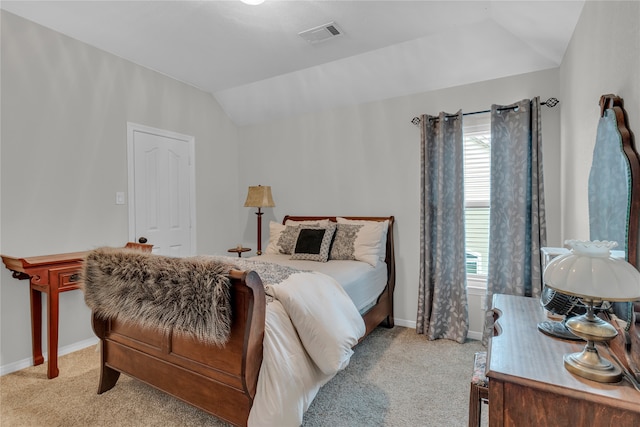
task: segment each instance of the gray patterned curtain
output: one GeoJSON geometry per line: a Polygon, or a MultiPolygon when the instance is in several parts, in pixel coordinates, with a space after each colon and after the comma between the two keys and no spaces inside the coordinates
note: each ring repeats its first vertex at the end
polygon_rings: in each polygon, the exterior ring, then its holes
{"type": "Polygon", "coordinates": [[[455,116],[442,113],[437,117],[425,115],[421,116],[421,203],[419,295],[416,332],[421,334],[425,334],[429,340],[444,338],[463,343],[466,339],[468,331],[468,312],[466,286],[465,244],[464,223],[464,196],[462,114],[460,110],[455,116]]]}
{"type": "MultiPolygon", "coordinates": [[[[542,278],[540,248],[546,246],[546,230],[542,157],[540,107],[540,101],[538,97],[531,100],[524,100],[509,106],[501,106],[493,105],[491,109],[491,179],[489,265],[486,303],[490,306],[493,294],[505,294],[534,297],[539,297],[542,289],[542,278]]],[[[483,341],[486,342],[493,328],[492,312],[487,311],[483,341]]]]}

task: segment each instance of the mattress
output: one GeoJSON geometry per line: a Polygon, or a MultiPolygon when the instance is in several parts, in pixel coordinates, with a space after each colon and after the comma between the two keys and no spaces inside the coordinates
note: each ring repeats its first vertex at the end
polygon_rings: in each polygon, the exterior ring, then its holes
{"type": "Polygon", "coordinates": [[[327,262],[321,262],[301,260],[291,260],[291,255],[277,254],[264,254],[252,259],[283,265],[300,270],[317,271],[332,277],[342,286],[361,314],[365,313],[375,303],[387,284],[387,265],[383,262],[378,262],[375,268],[366,262],[346,260],[331,260],[327,262]]]}

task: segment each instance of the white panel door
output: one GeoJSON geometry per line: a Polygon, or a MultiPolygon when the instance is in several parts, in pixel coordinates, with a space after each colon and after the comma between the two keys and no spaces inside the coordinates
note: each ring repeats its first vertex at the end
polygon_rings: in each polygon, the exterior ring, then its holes
{"type": "Polygon", "coordinates": [[[129,154],[134,158],[130,160],[130,207],[134,208],[129,220],[135,229],[130,230],[130,239],[137,241],[143,236],[152,244],[154,253],[170,256],[192,256],[194,247],[192,222],[193,188],[191,155],[193,138],[161,130],[129,124],[129,154]]]}

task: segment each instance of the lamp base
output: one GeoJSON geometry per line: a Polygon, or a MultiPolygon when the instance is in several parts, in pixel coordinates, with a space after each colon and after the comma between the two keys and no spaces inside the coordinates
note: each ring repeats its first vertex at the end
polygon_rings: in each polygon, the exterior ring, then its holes
{"type": "Polygon", "coordinates": [[[606,342],[616,337],[617,333],[616,329],[610,324],[594,315],[593,306],[593,301],[589,301],[586,314],[568,319],[565,324],[569,330],[576,335],[586,340],[587,344],[582,352],[567,354],[564,357],[564,365],[567,370],[578,376],[592,380],[605,383],[612,383],[620,381],[622,377],[622,371],[621,369],[599,355],[596,346],[596,342],[606,342]]]}
{"type": "Polygon", "coordinates": [[[564,355],[564,365],[567,370],[578,376],[599,382],[606,383],[612,383],[619,382],[622,378],[622,370],[605,359],[601,358],[596,351],[587,347],[581,352],[564,355]]]}

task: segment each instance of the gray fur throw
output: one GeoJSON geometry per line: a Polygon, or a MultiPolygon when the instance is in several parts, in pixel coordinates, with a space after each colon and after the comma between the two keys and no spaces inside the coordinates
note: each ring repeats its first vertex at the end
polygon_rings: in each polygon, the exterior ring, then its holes
{"type": "Polygon", "coordinates": [[[143,326],[163,330],[172,329],[174,333],[188,335],[205,342],[223,345],[228,339],[231,326],[230,281],[225,274],[231,269],[230,265],[202,257],[184,258],[174,258],[156,255],[136,250],[117,248],[99,248],[89,252],[83,266],[83,275],[85,302],[99,318],[114,318],[124,322],[135,322],[143,326]]]}

